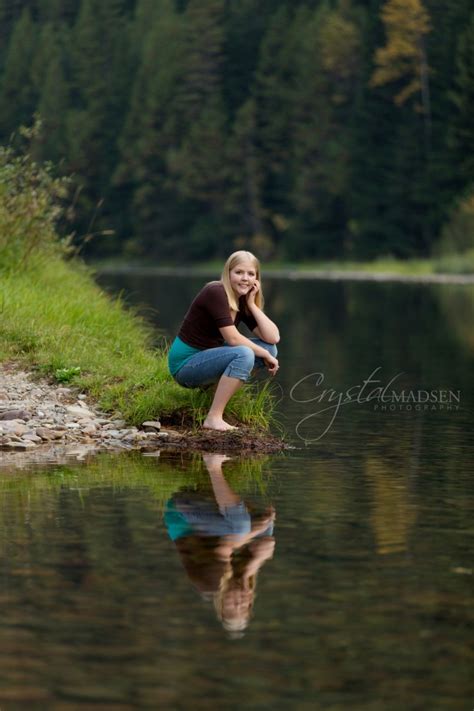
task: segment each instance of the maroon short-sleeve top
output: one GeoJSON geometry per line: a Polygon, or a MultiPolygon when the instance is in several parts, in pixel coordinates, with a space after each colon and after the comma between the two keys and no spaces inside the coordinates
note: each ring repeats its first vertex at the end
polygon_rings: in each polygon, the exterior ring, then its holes
{"type": "Polygon", "coordinates": [[[225,341],[220,333],[219,328],[233,325],[237,326],[242,320],[252,332],[257,325],[257,321],[247,309],[244,295],[239,298],[239,308],[234,321],[231,315],[226,293],[222,282],[215,281],[205,285],[197,295],[189,307],[177,336],[185,343],[199,349],[205,349],[222,346],[225,341]]]}

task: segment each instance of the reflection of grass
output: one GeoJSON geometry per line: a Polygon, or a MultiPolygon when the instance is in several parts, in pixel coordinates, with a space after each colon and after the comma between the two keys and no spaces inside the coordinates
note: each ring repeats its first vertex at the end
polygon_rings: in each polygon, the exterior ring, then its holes
{"type": "MultiPolygon", "coordinates": [[[[0,476],[0,491],[3,497],[10,495],[16,495],[24,505],[33,505],[35,500],[44,493],[60,490],[64,488],[77,490],[82,498],[87,497],[88,493],[99,487],[110,487],[117,491],[134,488],[147,490],[160,507],[168,500],[173,493],[183,487],[205,489],[210,487],[209,477],[201,456],[196,454],[190,456],[171,455],[159,457],[145,457],[138,453],[122,453],[118,455],[105,454],[97,456],[85,465],[75,464],[56,466],[50,470],[42,470],[25,473],[17,473],[13,476],[0,476]]],[[[263,470],[268,458],[254,458],[243,460],[230,460],[223,465],[223,473],[230,486],[238,493],[243,495],[257,492],[264,494],[267,486],[268,474],[263,470]]]]}

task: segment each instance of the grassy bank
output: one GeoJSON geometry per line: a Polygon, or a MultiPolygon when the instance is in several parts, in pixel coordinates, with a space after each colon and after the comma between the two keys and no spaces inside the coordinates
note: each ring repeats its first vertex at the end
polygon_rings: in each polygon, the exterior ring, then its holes
{"type": "MultiPolygon", "coordinates": [[[[42,257],[38,255],[26,269],[2,275],[0,291],[0,359],[15,359],[65,384],[71,382],[88,392],[108,411],[120,411],[128,422],[135,424],[159,417],[164,421],[199,425],[210,402],[210,394],[196,390],[186,390],[176,384],[168,373],[166,359],[166,342],[151,331],[144,321],[123,306],[120,299],[113,300],[100,290],[85,267],[76,261],[67,263],[57,256],[42,257]]],[[[256,426],[268,427],[271,414],[271,398],[266,388],[248,385],[232,399],[227,412],[239,421],[256,426]]]]}
{"type": "MultiPolygon", "coordinates": [[[[53,179],[47,169],[35,165],[28,156],[17,156],[9,149],[0,148],[0,359],[16,361],[61,383],[75,385],[92,395],[106,412],[120,412],[129,423],[137,425],[148,419],[160,418],[165,423],[197,425],[202,422],[211,400],[211,393],[184,389],[175,383],[167,371],[166,350],[168,344],[141,319],[118,299],[113,299],[101,291],[88,268],[77,259],[71,259],[67,243],[60,243],[54,226],[61,213],[58,204],[65,190],[64,182],[53,179]]],[[[268,387],[258,387],[248,384],[233,397],[226,411],[230,418],[254,427],[268,428],[274,403],[268,387]]]]}

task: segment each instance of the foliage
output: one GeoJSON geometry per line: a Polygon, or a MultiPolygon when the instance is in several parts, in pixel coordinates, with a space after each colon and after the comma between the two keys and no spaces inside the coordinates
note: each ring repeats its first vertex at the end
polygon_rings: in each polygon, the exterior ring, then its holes
{"type": "MultiPolygon", "coordinates": [[[[67,252],[67,241],[58,242],[55,231],[55,226],[62,213],[60,202],[67,193],[67,180],[52,177],[52,169],[50,165],[41,166],[34,162],[29,154],[17,154],[12,147],[0,147],[0,272],[18,271],[25,268],[33,257],[39,254],[46,256],[67,252]]],[[[23,137],[30,141],[34,133],[30,131],[22,131],[23,137]]]]}
{"type": "Polygon", "coordinates": [[[464,32],[460,35],[456,56],[457,70],[455,78],[455,85],[453,90],[450,94],[455,109],[450,131],[450,136],[457,164],[461,174],[465,180],[474,182],[474,124],[473,120],[474,110],[474,13],[473,11],[464,32]]]}
{"type": "Polygon", "coordinates": [[[61,368],[57,369],[54,374],[56,381],[62,383],[68,383],[73,381],[75,377],[79,375],[81,371],[80,367],[72,366],[73,367],[61,368]]]}
{"type": "Polygon", "coordinates": [[[387,31],[387,44],[376,51],[375,58],[376,67],[371,82],[373,86],[381,86],[395,81],[404,80],[405,84],[394,97],[395,103],[399,106],[422,89],[422,81],[420,76],[421,68],[425,60],[423,44],[424,38],[431,30],[428,12],[420,0],[388,0],[384,6],[381,15],[387,31]]]}
{"type": "Polygon", "coordinates": [[[443,228],[440,241],[435,247],[436,252],[443,255],[455,254],[461,256],[470,251],[474,251],[474,188],[468,194],[461,199],[453,209],[449,220],[443,228]]]}
{"type": "Polygon", "coordinates": [[[27,3],[0,0],[0,142],[7,143],[20,124],[32,122],[35,111],[42,115],[42,130],[31,147],[36,161],[53,161],[61,175],[73,175],[74,197],[70,215],[75,238],[89,257],[122,256],[171,262],[221,259],[237,246],[256,250],[264,257],[300,260],[307,258],[365,259],[388,254],[398,258],[429,256],[456,203],[474,180],[472,118],[474,22],[470,0],[445,3],[434,0],[294,0],[239,0],[238,4],[215,0],[37,0],[27,3]]]}

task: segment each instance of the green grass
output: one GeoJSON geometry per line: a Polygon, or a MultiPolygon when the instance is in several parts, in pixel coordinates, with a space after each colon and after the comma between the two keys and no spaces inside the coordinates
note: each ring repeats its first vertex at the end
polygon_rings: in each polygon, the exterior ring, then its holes
{"type": "MultiPolygon", "coordinates": [[[[45,258],[40,254],[30,260],[27,268],[0,275],[0,359],[20,361],[59,382],[75,385],[87,392],[108,412],[120,411],[129,424],[139,424],[147,419],[161,418],[163,422],[196,426],[202,421],[211,399],[211,393],[182,388],[173,381],[167,369],[166,350],[168,344],[131,310],[126,308],[119,298],[113,299],[99,289],[87,268],[79,262],[67,262],[51,254],[45,258]]],[[[226,411],[238,421],[257,428],[268,429],[272,417],[273,399],[267,387],[257,391],[251,386],[246,386],[233,397],[226,411]]]]}

